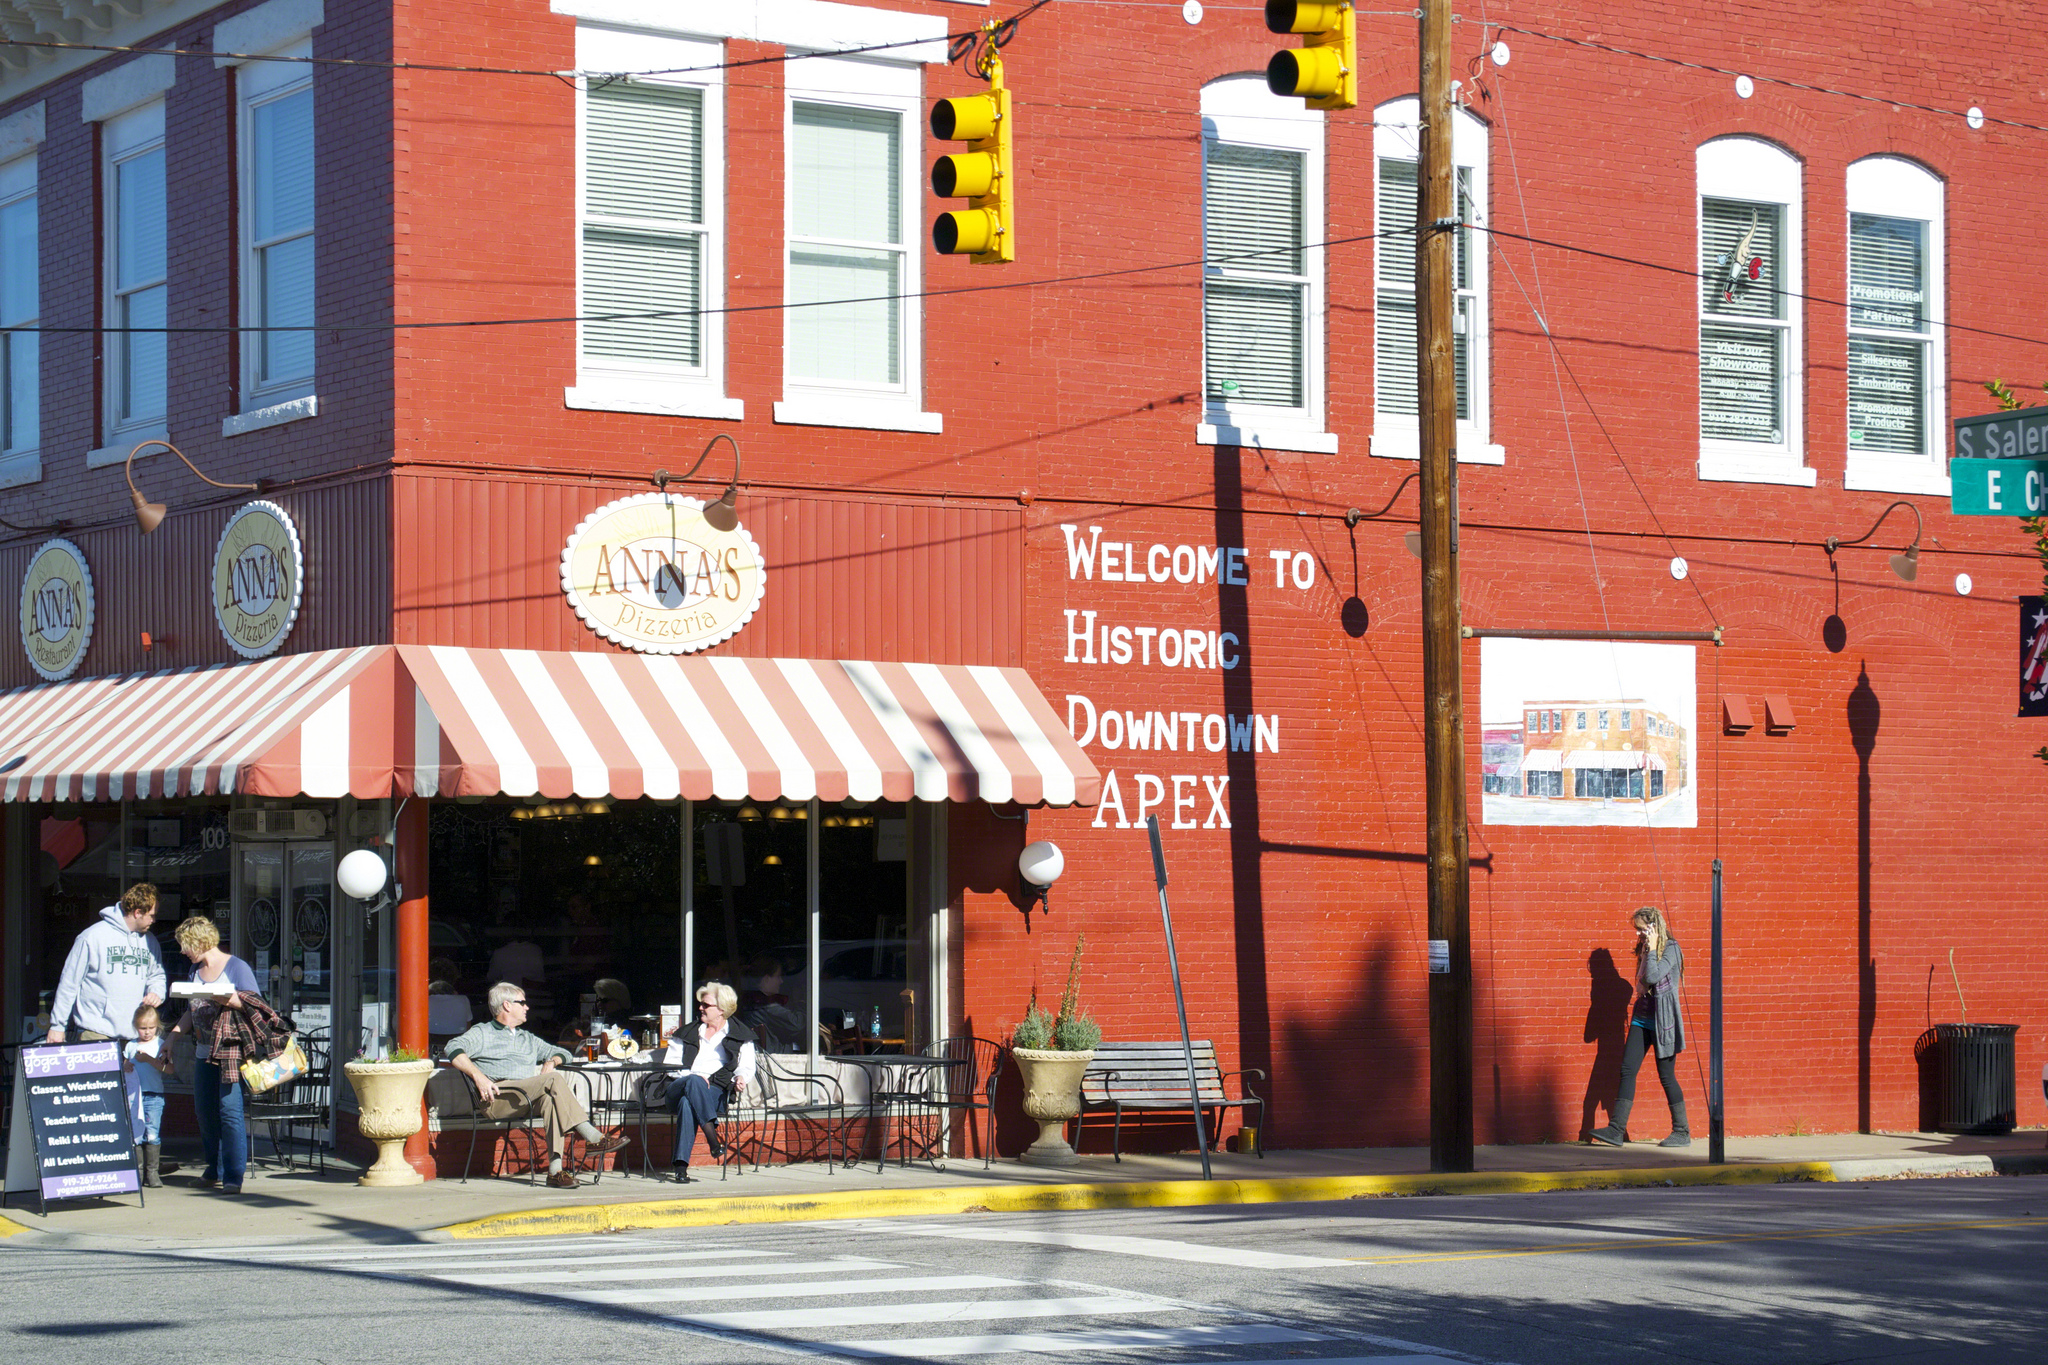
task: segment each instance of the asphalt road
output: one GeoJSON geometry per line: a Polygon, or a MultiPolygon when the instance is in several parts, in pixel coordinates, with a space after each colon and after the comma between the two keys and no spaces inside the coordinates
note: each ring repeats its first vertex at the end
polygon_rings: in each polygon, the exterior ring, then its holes
{"type": "Polygon", "coordinates": [[[261,1247],[64,1247],[29,1237],[0,1245],[0,1325],[14,1358],[53,1362],[273,1360],[354,1362],[408,1359],[771,1361],[856,1358],[1045,1365],[1066,1361],[1339,1362],[1800,1362],[1882,1360],[1896,1365],[2048,1359],[2048,1180],[2024,1178],[1366,1200],[1335,1204],[739,1226],[605,1236],[398,1244],[330,1241],[261,1247]]]}

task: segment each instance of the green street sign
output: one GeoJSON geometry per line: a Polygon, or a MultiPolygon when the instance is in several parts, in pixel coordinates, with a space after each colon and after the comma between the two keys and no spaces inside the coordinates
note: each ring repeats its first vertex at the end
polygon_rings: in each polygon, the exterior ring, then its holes
{"type": "Polygon", "coordinates": [[[2039,516],[2048,513],[2048,458],[1975,459],[1957,457],[1950,462],[1951,511],[1958,515],[2017,517],[2039,516]]]}

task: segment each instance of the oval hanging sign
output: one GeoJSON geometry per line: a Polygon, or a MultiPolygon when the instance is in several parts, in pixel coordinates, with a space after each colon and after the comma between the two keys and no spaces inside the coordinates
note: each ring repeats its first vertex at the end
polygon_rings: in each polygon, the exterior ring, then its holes
{"type": "Polygon", "coordinates": [[[756,543],[744,527],[722,532],[704,521],[702,500],[652,492],[625,498],[596,509],[570,536],[561,558],[562,588],[579,616],[598,634],[626,648],[648,653],[677,654],[701,650],[725,641],[745,626],[760,604],[765,590],[765,568],[756,543]]]}
{"type": "Polygon", "coordinates": [[[91,573],[80,549],[67,539],[58,538],[46,542],[35,552],[23,581],[20,604],[20,626],[24,648],[32,667],[43,679],[54,681],[69,677],[80,666],[93,632],[95,610],[91,573]]]}
{"type": "Polygon", "coordinates": [[[292,629],[302,602],[304,555],[295,523],[284,509],[268,501],[256,501],[239,508],[225,526],[213,560],[212,589],[216,621],[230,645],[245,658],[261,658],[277,652],[292,629]]]}

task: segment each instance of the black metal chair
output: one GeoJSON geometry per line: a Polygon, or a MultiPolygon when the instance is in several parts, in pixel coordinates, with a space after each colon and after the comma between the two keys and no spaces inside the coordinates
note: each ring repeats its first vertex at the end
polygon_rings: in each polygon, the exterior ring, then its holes
{"type": "Polygon", "coordinates": [[[537,1184],[547,1165],[548,1153],[544,1126],[530,1105],[502,1118],[488,1117],[478,1088],[465,1072],[443,1061],[428,1084],[429,1124],[433,1132],[468,1129],[472,1135],[459,1184],[467,1182],[473,1163],[478,1137],[483,1131],[524,1134],[528,1147],[528,1184],[537,1184]]]}
{"type": "Polygon", "coordinates": [[[322,1137],[330,1122],[331,1088],[331,1047],[326,1029],[311,1029],[297,1035],[310,1063],[307,1073],[261,1094],[246,1098],[245,1121],[253,1136],[255,1127],[261,1124],[278,1160],[286,1170],[297,1170],[290,1149],[293,1143],[303,1141],[307,1151],[307,1163],[324,1175],[326,1144],[322,1137]]]}
{"type": "Polygon", "coordinates": [[[1007,1051],[1001,1044],[987,1039],[964,1035],[939,1040],[925,1049],[927,1055],[954,1059],[963,1065],[939,1071],[934,1079],[927,1104],[945,1114],[964,1113],[967,1117],[967,1129],[975,1138],[987,1170],[992,1161],[993,1117],[996,1090],[1007,1051]],[[978,1130],[974,1116],[977,1112],[987,1115],[978,1130]]]}
{"type": "MultiPolygon", "coordinates": [[[[806,1071],[804,1057],[771,1054],[761,1059],[752,1093],[728,1117],[735,1140],[727,1142],[729,1151],[752,1150],[755,1171],[760,1170],[763,1149],[791,1160],[797,1149],[786,1141],[779,1147],[774,1139],[786,1136],[788,1126],[811,1129],[828,1144],[835,1140],[840,1150],[839,1165],[852,1166],[848,1134],[852,1122],[866,1111],[849,1107],[837,1077],[806,1071]]],[[[828,1171],[833,1164],[829,1144],[823,1148],[828,1171]]]]}

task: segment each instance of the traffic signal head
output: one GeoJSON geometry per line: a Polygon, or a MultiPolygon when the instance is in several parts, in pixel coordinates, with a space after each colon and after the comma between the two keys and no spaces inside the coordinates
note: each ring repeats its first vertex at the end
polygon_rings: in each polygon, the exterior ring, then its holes
{"type": "Polygon", "coordinates": [[[967,143],[969,149],[937,158],[930,173],[933,192],[942,198],[967,198],[970,206],[941,214],[933,224],[933,243],[939,253],[969,255],[977,263],[1007,262],[1014,259],[1013,192],[1009,93],[997,83],[987,94],[938,100],[929,119],[935,137],[967,143]]]}
{"type": "Polygon", "coordinates": [[[1356,107],[1357,95],[1355,16],[1350,0],[1265,0],[1265,20],[1270,32],[1305,35],[1303,47],[1279,51],[1270,59],[1267,70],[1268,87],[1274,94],[1303,98],[1309,108],[1342,109],[1356,107]]]}

